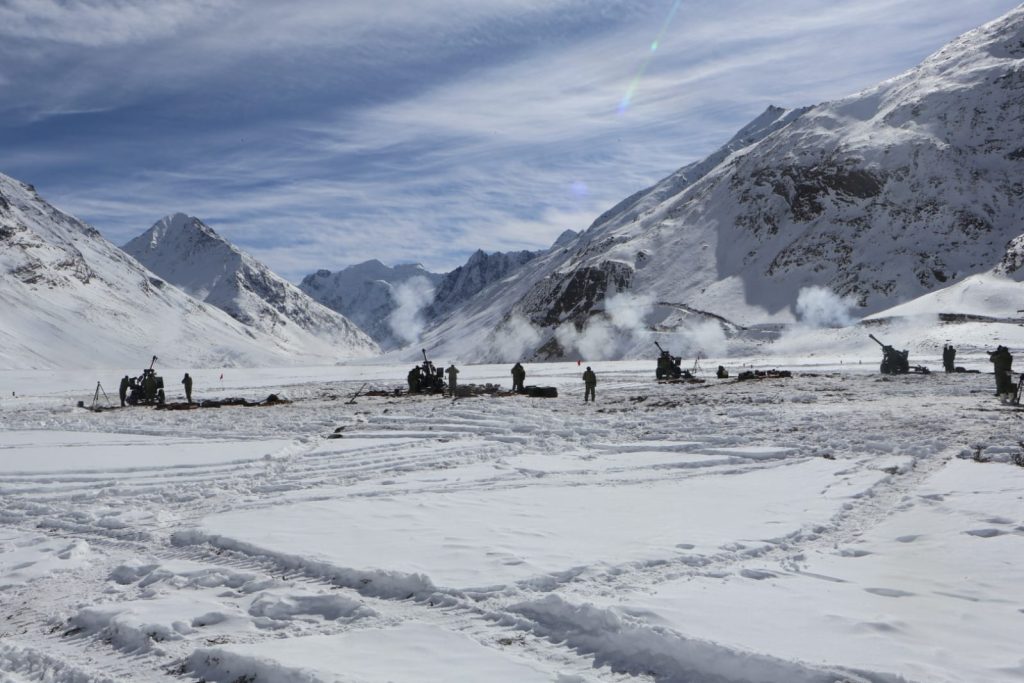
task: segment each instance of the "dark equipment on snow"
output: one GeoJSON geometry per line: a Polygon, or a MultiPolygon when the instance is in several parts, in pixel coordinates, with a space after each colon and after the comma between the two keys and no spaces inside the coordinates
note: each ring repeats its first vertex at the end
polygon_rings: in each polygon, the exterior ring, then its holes
{"type": "Polygon", "coordinates": [[[657,362],[656,377],[658,380],[667,379],[678,379],[682,377],[688,378],[692,376],[690,372],[680,368],[681,358],[673,356],[667,350],[663,349],[657,341],[654,342],[660,352],[657,362]]]}
{"type": "Polygon", "coordinates": [[[792,377],[792,371],[771,369],[766,371],[758,370],[749,370],[741,372],[737,375],[736,381],[743,381],[769,379],[775,379],[788,378],[792,377]]]}
{"type": "Polygon", "coordinates": [[[420,374],[418,388],[419,393],[444,393],[448,385],[444,382],[444,372],[443,368],[436,368],[432,362],[428,359],[425,349],[421,349],[424,361],[420,369],[420,374]]]}
{"type": "Polygon", "coordinates": [[[356,404],[356,399],[363,391],[367,385],[364,383],[356,393],[352,395],[352,396],[345,404],[356,404]]]}
{"type": "Polygon", "coordinates": [[[528,385],[524,387],[524,392],[528,397],[545,398],[558,398],[557,387],[528,385]]]}
{"type": "Polygon", "coordinates": [[[908,358],[909,350],[898,351],[892,346],[884,344],[870,333],[869,337],[882,347],[883,355],[883,359],[880,366],[880,372],[887,375],[906,374],[910,372],[910,368],[908,358]]]}
{"type": "Polygon", "coordinates": [[[130,379],[127,401],[129,405],[163,405],[165,401],[164,384],[163,378],[155,373],[153,366],[158,358],[154,355],[148,368],[144,369],[139,377],[130,379]]]}

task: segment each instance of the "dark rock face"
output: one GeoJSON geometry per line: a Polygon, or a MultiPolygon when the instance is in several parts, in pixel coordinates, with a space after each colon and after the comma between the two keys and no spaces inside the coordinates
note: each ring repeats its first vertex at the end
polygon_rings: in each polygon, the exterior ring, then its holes
{"type": "Polygon", "coordinates": [[[596,266],[588,266],[577,269],[567,274],[554,274],[537,283],[524,298],[518,309],[535,324],[543,326],[554,326],[567,321],[582,324],[605,298],[617,292],[628,290],[632,286],[634,270],[630,265],[615,261],[605,261],[596,266]]]}
{"type": "Polygon", "coordinates": [[[433,302],[430,308],[428,317],[433,318],[444,314],[475,295],[488,286],[505,278],[515,272],[542,252],[527,251],[486,253],[479,249],[470,258],[467,263],[446,274],[438,284],[433,302]]]}
{"type": "Polygon", "coordinates": [[[1000,273],[1019,281],[1024,277],[1024,247],[1024,233],[1010,241],[1006,248],[1005,254],[999,265],[996,268],[996,272],[1000,273]]]}

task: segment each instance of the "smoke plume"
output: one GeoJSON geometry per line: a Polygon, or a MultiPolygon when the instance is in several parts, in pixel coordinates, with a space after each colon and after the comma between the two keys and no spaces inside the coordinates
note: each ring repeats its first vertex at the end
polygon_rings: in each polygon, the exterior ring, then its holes
{"type": "Polygon", "coordinates": [[[855,322],[848,310],[857,305],[856,299],[852,296],[840,297],[829,289],[818,286],[803,287],[798,294],[795,309],[798,318],[803,325],[816,328],[829,327],[845,327],[855,322]]]}
{"type": "Polygon", "coordinates": [[[539,345],[542,335],[530,322],[520,315],[513,315],[499,326],[491,336],[494,351],[488,356],[498,359],[502,362],[521,361],[539,345]]]}
{"type": "Polygon", "coordinates": [[[607,298],[604,303],[605,315],[591,317],[580,330],[573,323],[565,323],[556,329],[555,338],[568,355],[574,349],[581,357],[591,360],[607,360],[620,358],[649,337],[648,319],[653,311],[654,299],[649,295],[637,295],[630,293],[619,293],[607,298]]]}
{"type": "Polygon", "coordinates": [[[425,326],[425,322],[422,315],[422,310],[434,300],[434,288],[426,277],[418,276],[409,279],[394,287],[393,294],[397,307],[388,318],[388,325],[396,337],[407,344],[415,342],[419,340],[425,326]]]}

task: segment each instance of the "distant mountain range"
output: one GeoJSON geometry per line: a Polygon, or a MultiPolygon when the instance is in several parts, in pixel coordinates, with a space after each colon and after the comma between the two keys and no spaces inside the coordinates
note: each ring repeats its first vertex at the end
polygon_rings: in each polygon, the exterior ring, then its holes
{"type": "Polygon", "coordinates": [[[847,98],[798,109],[770,107],[715,152],[610,208],[582,233],[567,231],[547,251],[473,254],[464,265],[442,276],[415,265],[388,267],[374,260],[336,272],[317,270],[295,288],[196,219],[180,213],[167,217],[124,247],[133,258],[104,240],[95,229],[51,207],[27,185],[0,175],[0,299],[6,311],[0,333],[0,368],[139,364],[154,352],[179,364],[204,365],[332,362],[385,349],[416,356],[422,346],[460,362],[648,356],[654,339],[668,340],[676,352],[738,353],[771,341],[781,328],[800,319],[805,292],[822,292],[855,315],[885,320],[898,315],[975,315],[1009,322],[1024,312],[1024,176],[1024,6],[955,40],[912,70],[847,98]]]}
{"type": "Polygon", "coordinates": [[[303,291],[322,304],[348,317],[359,325],[385,349],[397,348],[411,341],[400,326],[408,322],[392,317],[402,304],[404,288],[416,288],[420,296],[414,298],[422,304],[416,313],[422,316],[422,326],[459,307],[488,286],[513,273],[542,252],[525,251],[488,254],[479,249],[461,266],[446,274],[430,273],[417,263],[388,267],[375,259],[334,272],[321,270],[304,278],[300,286],[303,291]]]}
{"type": "Polygon", "coordinates": [[[361,333],[353,332],[354,344],[347,346],[289,340],[233,318],[221,309],[194,298],[146,268],[135,259],[103,238],[96,229],[50,206],[30,186],[0,174],[0,307],[4,311],[0,331],[0,369],[112,367],[134,372],[147,365],[154,354],[163,366],[202,367],[333,363],[344,358],[375,353],[377,347],[361,333]]]}

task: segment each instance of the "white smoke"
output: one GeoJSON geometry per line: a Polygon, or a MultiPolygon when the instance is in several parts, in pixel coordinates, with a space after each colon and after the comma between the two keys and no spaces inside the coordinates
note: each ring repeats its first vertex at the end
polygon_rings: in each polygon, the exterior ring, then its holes
{"type": "Polygon", "coordinates": [[[542,338],[541,334],[530,322],[520,315],[513,315],[499,326],[491,336],[494,351],[493,356],[502,362],[521,361],[538,346],[542,338]]]}
{"type": "Polygon", "coordinates": [[[589,360],[604,360],[613,359],[618,356],[621,344],[621,338],[609,321],[600,317],[590,318],[582,330],[577,330],[573,323],[564,323],[555,330],[555,338],[565,351],[575,350],[580,357],[589,360]]]}
{"type": "Polygon", "coordinates": [[[605,300],[605,315],[590,317],[581,330],[571,323],[565,323],[556,329],[555,338],[567,354],[574,350],[583,358],[590,360],[608,360],[620,358],[648,339],[649,330],[646,322],[653,312],[654,300],[652,296],[627,293],[618,293],[605,300]]]}
{"type": "Polygon", "coordinates": [[[803,287],[798,294],[795,309],[798,318],[803,325],[816,328],[829,327],[833,328],[848,326],[854,322],[854,318],[850,315],[849,310],[857,304],[856,300],[853,296],[841,297],[825,287],[815,286],[803,287]]]}
{"type": "Polygon", "coordinates": [[[425,326],[422,312],[433,300],[435,291],[428,279],[421,276],[416,276],[405,281],[394,287],[393,294],[397,307],[388,318],[388,325],[397,338],[408,344],[419,340],[425,326]]]}
{"type": "Polygon", "coordinates": [[[676,332],[676,337],[679,341],[679,354],[685,357],[724,357],[728,355],[728,339],[722,327],[718,322],[711,320],[704,321],[683,327],[676,332]]]}
{"type": "Polygon", "coordinates": [[[636,332],[647,329],[646,322],[654,310],[654,298],[651,294],[639,295],[628,293],[619,293],[607,299],[605,303],[605,310],[613,326],[622,331],[636,332]]]}

